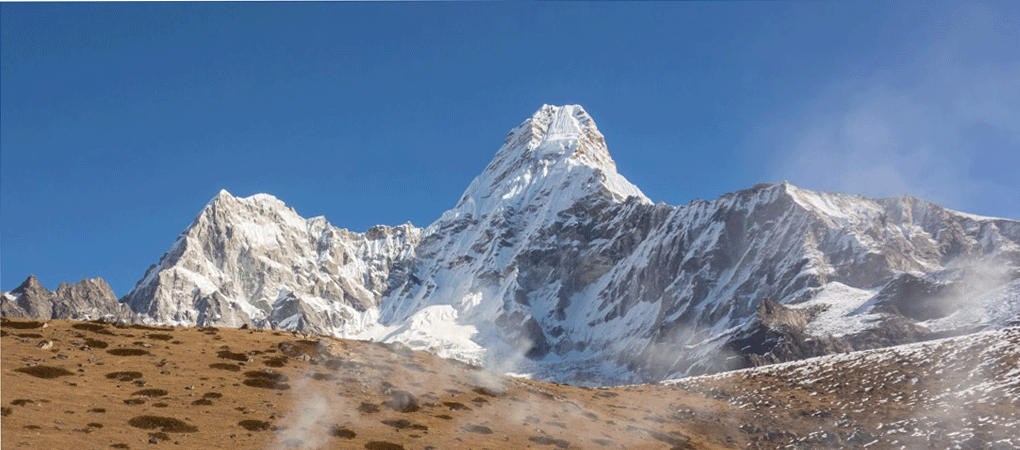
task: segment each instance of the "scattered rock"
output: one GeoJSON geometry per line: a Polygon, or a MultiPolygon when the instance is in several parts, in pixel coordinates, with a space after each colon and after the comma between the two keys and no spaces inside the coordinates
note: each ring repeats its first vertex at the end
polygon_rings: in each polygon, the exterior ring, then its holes
{"type": "Polygon", "coordinates": [[[394,390],[390,392],[390,398],[382,404],[398,412],[407,413],[411,413],[419,411],[420,407],[417,400],[413,395],[406,391],[400,390],[394,390]]]}
{"type": "Polygon", "coordinates": [[[557,439],[546,436],[533,436],[529,437],[529,441],[533,442],[540,445],[553,445],[559,448],[568,448],[570,444],[566,441],[561,439],[557,439]]]}
{"type": "Polygon", "coordinates": [[[493,432],[489,427],[470,424],[466,424],[461,429],[465,431],[482,434],[492,434],[493,432]]]}

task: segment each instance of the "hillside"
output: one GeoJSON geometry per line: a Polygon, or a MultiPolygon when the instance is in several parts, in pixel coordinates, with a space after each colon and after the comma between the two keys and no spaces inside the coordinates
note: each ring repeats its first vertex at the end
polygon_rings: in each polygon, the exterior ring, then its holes
{"type": "Polygon", "coordinates": [[[1015,328],[893,348],[829,356],[773,366],[656,384],[600,388],[586,388],[507,377],[396,344],[384,344],[259,329],[160,327],[96,322],[4,320],[2,326],[2,444],[4,448],[147,448],[153,444],[185,448],[364,448],[378,450],[434,448],[626,448],[630,449],[821,448],[1017,448],[1015,430],[1020,424],[1020,332],[1015,328]]]}

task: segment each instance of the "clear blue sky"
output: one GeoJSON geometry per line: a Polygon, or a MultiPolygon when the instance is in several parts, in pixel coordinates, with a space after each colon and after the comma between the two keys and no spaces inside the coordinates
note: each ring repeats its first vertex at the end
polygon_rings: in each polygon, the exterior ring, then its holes
{"type": "Polygon", "coordinates": [[[334,225],[362,232],[373,224],[429,224],[452,205],[498,149],[506,133],[544,104],[582,104],[598,122],[621,172],[654,200],[680,205],[769,181],[789,180],[806,188],[884,196],[910,193],[966,212],[1020,219],[1020,15],[1016,3],[896,2],[458,3],[0,3],[0,289],[11,290],[32,272],[53,290],[59,282],[102,276],[123,296],[221,188],[242,196],[268,191],[307,217],[323,215],[334,225]]]}

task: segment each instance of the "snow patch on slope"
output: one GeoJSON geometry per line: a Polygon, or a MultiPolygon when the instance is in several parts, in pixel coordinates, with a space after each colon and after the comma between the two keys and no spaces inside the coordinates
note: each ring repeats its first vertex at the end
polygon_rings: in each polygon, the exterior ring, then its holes
{"type": "Polygon", "coordinates": [[[826,285],[809,301],[799,304],[789,306],[800,309],[816,309],[821,310],[806,327],[805,332],[816,335],[831,335],[837,337],[857,333],[871,328],[877,320],[881,319],[882,315],[868,313],[860,309],[877,294],[877,290],[871,290],[854,288],[838,282],[831,282],[826,285]]]}
{"type": "Polygon", "coordinates": [[[972,327],[998,328],[1013,324],[1020,323],[1020,278],[1010,283],[975,297],[961,309],[946,317],[925,322],[928,327],[935,331],[944,331],[972,327]]]}

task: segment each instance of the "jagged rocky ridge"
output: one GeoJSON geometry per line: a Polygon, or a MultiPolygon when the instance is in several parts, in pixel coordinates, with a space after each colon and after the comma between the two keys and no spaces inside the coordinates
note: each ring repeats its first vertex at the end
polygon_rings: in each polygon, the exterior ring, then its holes
{"type": "Polygon", "coordinates": [[[398,342],[501,370],[561,381],[606,384],[656,380],[858,349],[883,347],[1015,323],[1020,309],[1020,222],[957,213],[913,197],[872,200],[856,196],[813,192],[786,183],[763,184],[710,201],[699,200],[684,206],[656,205],[619,174],[595,123],[580,106],[545,106],[509,134],[491,163],[470,185],[456,206],[423,231],[408,224],[356,233],[331,227],[322,217],[305,220],[269,194],[238,199],[222,191],[122,301],[144,321],[188,325],[256,325],[398,342]]]}
{"type": "Polygon", "coordinates": [[[151,266],[142,280],[121,300],[137,312],[157,323],[238,326],[245,324],[328,334],[342,334],[345,327],[355,325],[365,312],[376,309],[387,288],[390,270],[396,262],[408,259],[422,232],[409,224],[396,227],[376,226],[364,233],[356,233],[331,226],[323,217],[304,219],[278,199],[264,194],[239,199],[222,190],[203,210],[156,265],[151,266]]]}
{"type": "Polygon", "coordinates": [[[114,317],[126,320],[140,319],[125,305],[118,302],[114,293],[106,281],[100,278],[84,279],[76,284],[61,283],[55,292],[46,289],[35,276],[29,276],[23,283],[9,293],[3,293],[0,297],[0,313],[4,317],[47,319],[98,319],[104,317],[114,317]]]}

